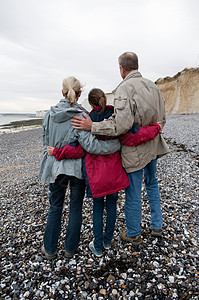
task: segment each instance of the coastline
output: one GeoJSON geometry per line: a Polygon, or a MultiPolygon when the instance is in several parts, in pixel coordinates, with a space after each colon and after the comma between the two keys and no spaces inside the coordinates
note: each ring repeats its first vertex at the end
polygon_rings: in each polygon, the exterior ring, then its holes
{"type": "Polygon", "coordinates": [[[43,125],[42,124],[43,119],[41,118],[37,118],[33,119],[27,120],[14,121],[7,124],[4,124],[0,126],[0,134],[2,134],[16,132],[27,130],[29,130],[39,128],[43,125]]]}

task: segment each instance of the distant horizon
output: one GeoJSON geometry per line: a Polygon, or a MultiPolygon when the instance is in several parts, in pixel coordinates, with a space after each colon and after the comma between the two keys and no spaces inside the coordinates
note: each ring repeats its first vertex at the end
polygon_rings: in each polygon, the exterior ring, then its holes
{"type": "Polygon", "coordinates": [[[28,113],[30,112],[25,113],[11,112],[13,113],[7,112],[9,113],[1,113],[0,111],[0,116],[3,115],[35,115],[36,113],[37,112],[33,113],[28,113]]]}

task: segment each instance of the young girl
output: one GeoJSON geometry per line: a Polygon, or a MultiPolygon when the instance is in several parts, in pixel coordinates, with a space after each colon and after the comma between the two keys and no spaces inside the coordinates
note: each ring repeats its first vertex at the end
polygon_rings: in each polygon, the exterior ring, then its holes
{"type": "MultiPolygon", "coordinates": [[[[94,238],[89,245],[90,250],[98,257],[102,256],[102,248],[110,249],[116,222],[116,204],[118,196],[118,191],[119,191],[127,187],[129,183],[127,176],[122,167],[121,158],[119,152],[117,152],[104,156],[87,153],[82,161],[83,163],[83,172],[87,187],[87,193],[88,197],[93,197],[93,230],[94,238]],[[106,223],[105,230],[103,233],[103,220],[104,206],[106,206],[106,223]]],[[[106,97],[103,91],[95,88],[91,90],[88,96],[88,100],[92,108],[92,110],[89,115],[93,122],[99,122],[110,117],[113,113],[114,109],[113,106],[106,105],[106,97]]],[[[154,126],[136,128],[138,132],[133,135],[132,131],[120,137],[122,143],[129,146],[136,144],[137,145],[154,138],[160,130],[160,126],[157,124],[153,124],[154,126]]],[[[57,160],[68,158],[80,158],[83,154],[83,148],[79,145],[70,144],[62,148],[58,148],[48,147],[47,150],[49,155],[54,155],[57,160]]],[[[106,140],[109,139],[115,139],[111,137],[98,136],[98,139],[106,140]]],[[[135,132],[135,127],[133,127],[133,131],[135,132]]]]}

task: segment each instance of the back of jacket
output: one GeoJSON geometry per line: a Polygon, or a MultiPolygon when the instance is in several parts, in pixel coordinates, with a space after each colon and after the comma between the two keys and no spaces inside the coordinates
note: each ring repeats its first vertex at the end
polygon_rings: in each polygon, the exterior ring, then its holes
{"type": "Polygon", "coordinates": [[[120,143],[117,139],[109,141],[100,141],[94,136],[89,132],[81,130],[75,130],[71,124],[71,120],[73,116],[77,115],[82,117],[82,112],[87,113],[80,105],[76,104],[71,107],[70,102],[66,99],[62,99],[56,106],[52,107],[46,114],[43,121],[42,128],[44,150],[44,154],[39,173],[39,178],[44,182],[49,183],[53,183],[59,174],[65,174],[70,176],[74,176],[78,178],[83,178],[82,170],[82,166],[81,159],[66,159],[57,161],[54,156],[49,156],[47,152],[47,146],[62,148],[71,142],[79,142],[84,149],[88,152],[95,154],[100,154],[104,155],[116,152],[116,151],[120,150],[120,143]]]}
{"type": "MultiPolygon", "coordinates": [[[[116,89],[114,100],[114,113],[110,119],[99,123],[93,123],[92,128],[92,132],[95,134],[115,135],[117,136],[125,133],[134,125],[139,125],[144,127],[156,122],[161,121],[163,127],[166,121],[164,100],[157,86],[151,81],[142,77],[138,71],[131,71],[116,89]]],[[[133,172],[144,168],[150,161],[167,153],[168,153],[168,147],[161,133],[155,139],[138,146],[128,146],[122,145],[122,152],[121,152],[123,167],[126,169],[127,173],[133,172]]]]}
{"type": "MultiPolygon", "coordinates": [[[[83,170],[86,183],[87,187],[87,193],[88,197],[93,197],[95,198],[115,193],[126,188],[129,184],[128,178],[125,172],[122,167],[121,158],[119,152],[116,152],[105,156],[101,155],[94,155],[90,153],[86,153],[85,159],[83,159],[83,170]]],[[[98,114],[101,108],[97,105],[89,114],[93,122],[97,121],[101,121],[110,117],[113,113],[113,106],[107,106],[103,114],[98,114]]],[[[99,139],[104,138],[104,136],[98,136],[99,139]]]]}

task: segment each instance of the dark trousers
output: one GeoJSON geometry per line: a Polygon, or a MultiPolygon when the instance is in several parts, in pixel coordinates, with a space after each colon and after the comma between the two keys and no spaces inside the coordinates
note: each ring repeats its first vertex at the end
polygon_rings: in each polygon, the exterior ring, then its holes
{"type": "Polygon", "coordinates": [[[80,233],[82,222],[82,208],[83,200],[85,193],[85,181],[72,176],[63,175],[59,175],[54,183],[49,184],[50,196],[49,194],[50,207],[46,226],[44,236],[44,247],[48,254],[54,254],[56,251],[59,236],[61,229],[61,220],[64,201],[65,197],[66,189],[70,182],[70,198],[69,217],[65,240],[65,250],[69,252],[73,252],[77,248],[80,238],[80,233]]]}

